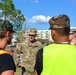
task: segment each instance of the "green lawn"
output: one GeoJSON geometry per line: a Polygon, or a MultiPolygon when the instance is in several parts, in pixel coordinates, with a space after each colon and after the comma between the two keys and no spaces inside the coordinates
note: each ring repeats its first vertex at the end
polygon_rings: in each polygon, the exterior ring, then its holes
{"type": "Polygon", "coordinates": [[[17,66],[16,70],[15,75],[21,75],[21,68],[18,68],[17,66]]]}

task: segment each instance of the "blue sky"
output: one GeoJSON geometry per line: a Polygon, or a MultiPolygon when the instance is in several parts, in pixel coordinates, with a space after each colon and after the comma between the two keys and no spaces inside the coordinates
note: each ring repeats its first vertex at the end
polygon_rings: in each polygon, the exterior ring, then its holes
{"type": "Polygon", "coordinates": [[[22,11],[22,15],[23,13],[26,19],[26,21],[23,25],[23,29],[26,25],[27,30],[29,28],[30,28],[34,27],[39,30],[45,30],[49,29],[49,25],[48,22],[49,18],[50,18],[57,15],[61,14],[65,14],[69,16],[70,18],[71,27],[76,27],[76,0],[13,0],[13,4],[14,4],[16,9],[20,9],[22,11]]]}

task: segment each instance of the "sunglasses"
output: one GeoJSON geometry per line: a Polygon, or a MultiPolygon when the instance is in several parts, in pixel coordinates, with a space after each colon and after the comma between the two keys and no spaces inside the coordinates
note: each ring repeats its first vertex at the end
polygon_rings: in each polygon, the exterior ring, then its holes
{"type": "Polygon", "coordinates": [[[28,35],[31,36],[36,36],[34,35],[28,35]]]}

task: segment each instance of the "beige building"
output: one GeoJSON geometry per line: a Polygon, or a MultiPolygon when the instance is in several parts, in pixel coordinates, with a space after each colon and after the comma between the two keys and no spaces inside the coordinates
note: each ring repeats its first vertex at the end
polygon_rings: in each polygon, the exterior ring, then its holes
{"type": "Polygon", "coordinates": [[[50,30],[38,30],[37,33],[37,37],[35,38],[45,39],[49,39],[47,40],[52,41],[51,34],[50,30]]]}

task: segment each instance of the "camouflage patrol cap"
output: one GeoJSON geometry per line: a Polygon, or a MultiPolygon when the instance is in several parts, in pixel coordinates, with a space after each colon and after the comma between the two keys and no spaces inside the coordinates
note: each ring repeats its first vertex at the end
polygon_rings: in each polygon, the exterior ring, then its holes
{"type": "Polygon", "coordinates": [[[50,29],[55,28],[57,29],[60,28],[70,27],[70,20],[68,16],[64,14],[60,14],[62,15],[52,17],[49,21],[50,27],[50,29]]]}
{"type": "Polygon", "coordinates": [[[33,35],[37,34],[37,32],[36,28],[30,28],[28,31],[28,35],[33,35]]]}
{"type": "Polygon", "coordinates": [[[72,35],[70,34],[75,34],[76,32],[76,31],[72,31],[68,34],[72,35]]]}
{"type": "Polygon", "coordinates": [[[13,30],[13,26],[9,21],[5,20],[0,20],[0,31],[5,31],[16,32],[13,30]]]}

